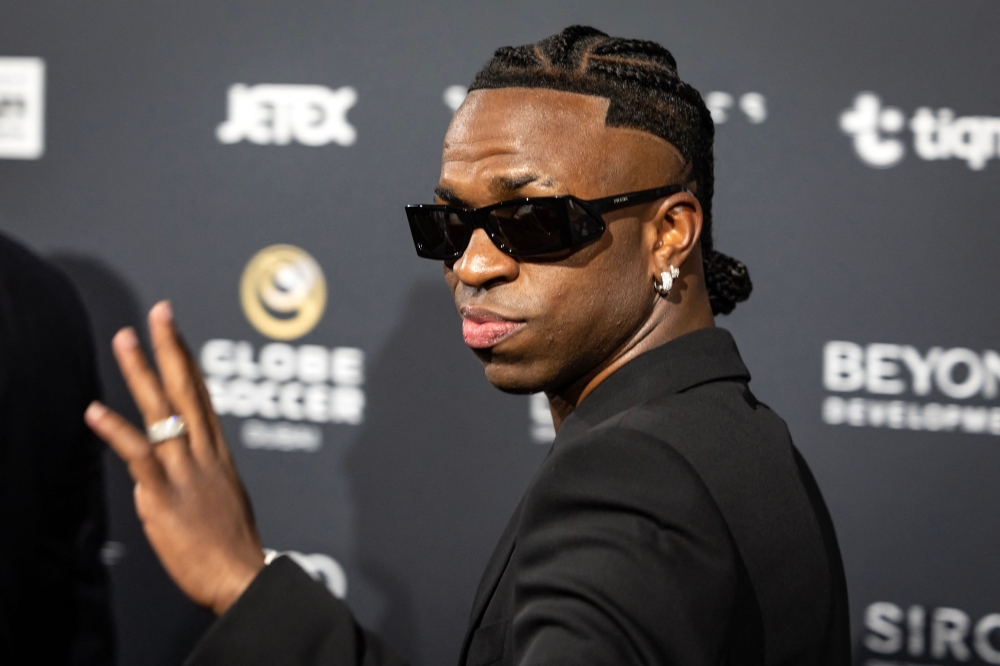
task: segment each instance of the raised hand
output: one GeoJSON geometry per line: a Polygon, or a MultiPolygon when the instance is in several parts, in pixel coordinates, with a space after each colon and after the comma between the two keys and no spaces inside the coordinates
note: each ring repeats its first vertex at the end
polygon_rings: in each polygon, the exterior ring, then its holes
{"type": "Polygon", "coordinates": [[[126,328],[117,333],[112,343],[116,359],[147,426],[177,414],[186,422],[187,434],[152,445],[145,435],[118,414],[97,402],[91,404],[85,414],[86,423],[124,459],[134,480],[136,509],[150,543],[170,576],[189,598],[221,615],[233,604],[265,564],[249,501],[235,469],[200,373],[176,330],[170,304],[164,300],[150,309],[149,325],[159,375],[153,370],[139,346],[134,329],[126,328]]]}

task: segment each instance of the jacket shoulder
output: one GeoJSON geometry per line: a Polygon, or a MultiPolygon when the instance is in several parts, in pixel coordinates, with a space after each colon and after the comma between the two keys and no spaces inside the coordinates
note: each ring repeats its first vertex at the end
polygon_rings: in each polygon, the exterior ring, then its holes
{"type": "Polygon", "coordinates": [[[734,544],[722,516],[696,471],[673,449],[656,438],[633,429],[613,426],[584,432],[557,442],[524,497],[510,559],[472,639],[473,647],[483,641],[478,632],[492,631],[505,620],[511,620],[508,642],[514,663],[659,663],[720,664],[729,646],[727,629],[735,618],[742,620],[741,592],[747,585],[734,544]]]}
{"type": "Polygon", "coordinates": [[[664,442],[687,461],[707,487],[724,518],[754,588],[765,627],[767,663],[811,663],[824,643],[833,614],[840,601],[836,583],[841,564],[835,538],[824,533],[824,519],[829,517],[820,495],[808,492],[808,470],[795,448],[784,420],[756,399],[743,381],[718,381],[695,387],[681,393],[661,396],[625,412],[599,427],[631,428],[664,442]]]}
{"type": "Polygon", "coordinates": [[[633,511],[663,524],[678,520],[683,516],[694,518],[689,525],[707,530],[723,522],[710,493],[697,471],[679,452],[652,434],[619,424],[609,423],[556,443],[525,495],[521,529],[528,529],[539,505],[543,504],[550,508],[594,507],[601,506],[633,511]]]}

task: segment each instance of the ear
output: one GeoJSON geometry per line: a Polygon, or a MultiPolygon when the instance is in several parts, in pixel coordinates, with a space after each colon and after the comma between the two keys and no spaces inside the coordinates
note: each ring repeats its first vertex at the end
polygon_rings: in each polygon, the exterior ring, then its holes
{"type": "Polygon", "coordinates": [[[649,266],[651,277],[658,278],[661,273],[673,266],[679,269],[682,275],[686,272],[685,263],[696,247],[700,238],[703,222],[703,213],[700,203],[694,195],[688,192],[681,192],[663,200],[657,209],[651,223],[655,235],[649,266]]]}

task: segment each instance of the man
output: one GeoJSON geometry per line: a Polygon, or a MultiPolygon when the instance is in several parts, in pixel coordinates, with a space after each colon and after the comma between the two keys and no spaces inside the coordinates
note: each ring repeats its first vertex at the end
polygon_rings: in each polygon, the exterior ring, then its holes
{"type": "Polygon", "coordinates": [[[10,239],[0,235],[0,545],[0,664],[108,664],[113,662],[113,642],[107,577],[98,555],[104,541],[105,523],[101,460],[103,447],[78,417],[99,392],[88,320],[77,296],[66,277],[10,239]]]}
{"type": "MultiPolygon", "coordinates": [[[[699,94],[679,80],[671,53],[654,43],[613,38],[590,28],[572,27],[533,46],[500,49],[478,77],[446,134],[437,205],[407,207],[417,253],[440,260],[463,321],[463,334],[495,386],[509,392],[547,392],[558,433],[553,449],[520,503],[483,576],[460,657],[461,664],[848,664],[849,656],[846,592],[834,530],[819,493],[783,422],[749,393],[749,376],[728,333],[714,327],[713,313],[728,312],[751,291],[745,267],[711,248],[712,122],[699,94]]],[[[98,404],[89,409],[86,419],[128,462],[137,482],[136,508],[164,565],[186,593],[222,616],[194,651],[190,664],[397,664],[376,637],[358,627],[347,609],[285,558],[265,566],[249,508],[193,362],[180,344],[167,303],[152,310],[150,322],[162,385],[137,348],[134,331],[122,331],[114,341],[117,357],[151,431],[149,439],[98,404]]]]}

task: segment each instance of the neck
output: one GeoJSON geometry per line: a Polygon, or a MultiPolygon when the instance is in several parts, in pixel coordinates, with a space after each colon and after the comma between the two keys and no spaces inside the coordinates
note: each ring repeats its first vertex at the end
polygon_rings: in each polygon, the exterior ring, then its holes
{"type": "Polygon", "coordinates": [[[696,284],[688,284],[681,288],[687,292],[679,303],[671,303],[666,299],[658,296],[651,315],[611,356],[588,373],[558,391],[547,394],[555,427],[557,432],[564,421],[593,390],[617,370],[642,354],[693,331],[715,326],[707,293],[703,283],[699,279],[696,284]]]}

